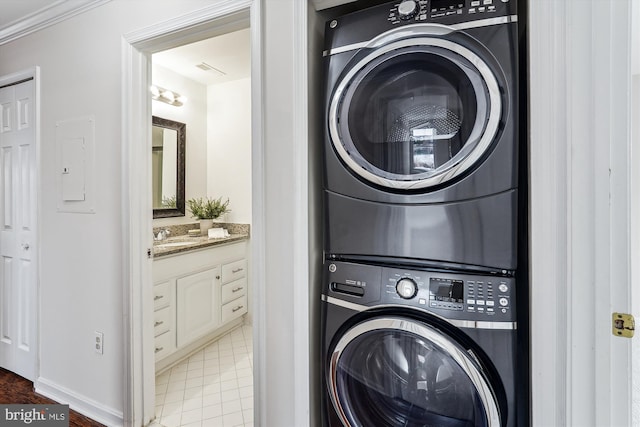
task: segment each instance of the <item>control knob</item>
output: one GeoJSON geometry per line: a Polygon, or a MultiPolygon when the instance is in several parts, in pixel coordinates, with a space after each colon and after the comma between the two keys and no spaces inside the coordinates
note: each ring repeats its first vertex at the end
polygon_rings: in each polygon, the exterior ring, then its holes
{"type": "Polygon", "coordinates": [[[419,6],[415,0],[403,0],[398,6],[398,12],[400,19],[405,20],[411,19],[417,14],[419,10],[419,6]]]}
{"type": "Polygon", "coordinates": [[[407,299],[411,299],[416,295],[418,290],[417,285],[415,281],[409,278],[403,278],[398,280],[396,284],[396,291],[401,298],[407,299]]]}

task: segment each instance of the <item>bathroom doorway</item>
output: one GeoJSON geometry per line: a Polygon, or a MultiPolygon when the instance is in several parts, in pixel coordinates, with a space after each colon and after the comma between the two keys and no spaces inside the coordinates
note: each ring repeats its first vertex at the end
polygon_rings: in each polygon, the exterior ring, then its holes
{"type": "Polygon", "coordinates": [[[155,419],[164,427],[211,425],[253,426],[253,343],[251,321],[251,305],[247,309],[248,277],[252,272],[249,254],[251,219],[251,48],[250,28],[248,27],[152,54],[151,88],[153,124],[152,150],[153,230],[159,234],[154,243],[154,260],[152,267],[154,298],[162,298],[163,303],[154,305],[155,379],[155,419]],[[243,235],[241,242],[227,243],[224,238],[188,237],[200,233],[187,201],[202,197],[228,200],[230,209],[214,227],[231,233],[230,242],[243,235]],[[159,125],[178,123],[183,127],[178,158],[184,157],[183,163],[177,162],[171,138],[172,133],[159,125]],[[173,254],[160,250],[166,243],[179,245],[185,239],[213,246],[190,245],[193,250],[173,254]],[[203,250],[212,259],[219,256],[223,260],[220,268],[202,262],[203,250]],[[185,210],[176,209],[176,188],[187,202],[185,210]],[[176,179],[176,170],[182,167],[184,179],[176,179]],[[203,304],[209,298],[211,303],[203,304]]]}
{"type": "MultiPolygon", "coordinates": [[[[130,318],[126,320],[127,334],[125,341],[126,377],[130,379],[125,391],[125,420],[133,425],[146,425],[156,417],[155,392],[156,391],[153,318],[153,265],[150,230],[154,225],[149,214],[151,207],[151,167],[150,152],[152,104],[149,88],[152,83],[152,54],[243,29],[249,28],[251,43],[251,157],[245,160],[255,174],[251,180],[251,212],[260,212],[263,189],[259,175],[262,171],[261,162],[260,101],[260,68],[259,5],[249,0],[239,0],[211,6],[199,11],[197,15],[180,17],[124,36],[123,51],[123,84],[125,90],[123,106],[124,152],[124,182],[129,183],[123,208],[131,215],[124,228],[125,250],[125,302],[130,318]],[[150,141],[140,145],[138,141],[150,141]]],[[[264,240],[258,223],[260,216],[255,214],[256,220],[252,220],[248,254],[253,272],[249,278],[251,317],[259,318],[261,286],[258,279],[263,268],[259,250],[264,240]]],[[[235,350],[234,344],[238,342],[238,333],[242,333],[243,346],[248,349],[247,343],[259,342],[260,330],[253,330],[249,340],[247,328],[234,329],[229,337],[218,342],[219,368],[225,355],[227,339],[231,342],[231,352],[235,350]]],[[[204,362],[215,349],[204,347],[195,352],[195,363],[200,356],[204,362]]],[[[251,349],[251,363],[253,363],[253,349],[251,349]]],[[[253,383],[258,378],[254,372],[253,383]]],[[[249,402],[244,395],[246,407],[249,402]]],[[[244,375],[248,372],[241,366],[244,375]]],[[[242,396],[238,403],[242,406],[242,396]]]]}

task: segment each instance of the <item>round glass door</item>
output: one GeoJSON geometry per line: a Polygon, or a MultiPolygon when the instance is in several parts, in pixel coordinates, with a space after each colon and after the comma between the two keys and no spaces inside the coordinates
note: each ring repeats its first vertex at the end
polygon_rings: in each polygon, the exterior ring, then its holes
{"type": "Polygon", "coordinates": [[[343,424],[348,427],[365,426],[385,426],[496,427],[500,425],[499,413],[494,394],[477,363],[463,348],[436,330],[424,324],[405,319],[387,318],[378,318],[361,323],[349,330],[339,341],[331,356],[329,379],[330,394],[337,413],[343,424]]]}
{"type": "Polygon", "coordinates": [[[461,174],[472,167],[491,145],[497,132],[502,108],[497,80],[485,62],[469,49],[445,39],[423,37],[400,40],[375,49],[354,64],[337,86],[330,104],[329,129],[332,142],[337,153],[351,170],[368,181],[381,186],[398,189],[419,189],[439,185],[461,174]]]}

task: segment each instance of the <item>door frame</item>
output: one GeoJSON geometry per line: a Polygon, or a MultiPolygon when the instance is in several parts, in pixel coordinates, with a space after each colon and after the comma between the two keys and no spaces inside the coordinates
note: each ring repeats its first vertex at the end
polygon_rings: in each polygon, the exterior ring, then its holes
{"type": "Polygon", "coordinates": [[[122,39],[122,192],[122,241],[124,328],[123,346],[124,354],[124,425],[137,427],[148,424],[155,416],[155,365],[153,349],[153,305],[151,261],[147,254],[152,245],[151,237],[150,160],[151,98],[148,91],[151,80],[151,54],[160,51],[230,32],[249,25],[251,34],[252,122],[252,229],[251,248],[252,270],[251,281],[253,314],[257,321],[254,330],[254,399],[259,403],[255,408],[256,418],[260,412],[263,399],[259,399],[264,323],[259,321],[262,315],[260,304],[263,284],[260,278],[265,267],[262,254],[265,241],[262,224],[264,185],[262,159],[262,80],[260,2],[252,0],[226,0],[210,6],[124,35],[122,39]]]}
{"type": "Polygon", "coordinates": [[[628,66],[630,31],[629,19],[632,0],[568,0],[561,2],[548,0],[529,2],[529,82],[530,246],[531,368],[532,393],[531,410],[533,425],[631,425],[631,342],[611,334],[611,311],[630,313],[633,270],[630,265],[632,239],[629,234],[629,224],[637,224],[628,205],[636,198],[628,191],[632,178],[629,105],[630,77],[628,66]]]}
{"type": "Polygon", "coordinates": [[[40,69],[37,65],[5,76],[0,76],[0,87],[18,84],[23,81],[28,80],[33,80],[34,84],[33,94],[34,123],[35,176],[35,194],[34,200],[36,212],[36,217],[34,226],[33,239],[36,245],[36,249],[32,261],[34,263],[35,281],[34,291],[35,308],[32,320],[34,323],[34,355],[35,353],[33,372],[33,378],[27,378],[35,383],[39,376],[40,358],[39,346],[40,338],[40,326],[39,328],[41,302],[39,289],[40,285],[40,255],[41,249],[40,226],[42,213],[40,208],[41,192],[41,185],[40,181],[41,169],[41,120],[40,116],[41,94],[40,86],[41,82],[40,69]]]}

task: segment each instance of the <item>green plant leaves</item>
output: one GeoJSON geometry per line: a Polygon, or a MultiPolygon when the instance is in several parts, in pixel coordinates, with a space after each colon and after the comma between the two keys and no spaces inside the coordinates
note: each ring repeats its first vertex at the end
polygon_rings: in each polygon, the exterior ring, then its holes
{"type": "Polygon", "coordinates": [[[229,205],[229,200],[228,198],[223,202],[221,197],[217,199],[206,197],[208,198],[194,198],[186,200],[193,217],[200,219],[215,219],[226,212],[230,212],[229,205]]]}

